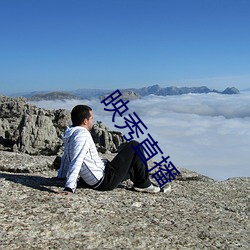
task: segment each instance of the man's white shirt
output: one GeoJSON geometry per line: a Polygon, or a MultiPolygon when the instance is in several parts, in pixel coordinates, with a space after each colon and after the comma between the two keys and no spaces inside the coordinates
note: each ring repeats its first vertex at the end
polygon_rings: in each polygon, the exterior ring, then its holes
{"type": "Polygon", "coordinates": [[[105,167],[105,163],[99,156],[95,145],[91,135],[89,131],[85,128],[80,126],[72,127],[68,126],[65,131],[63,140],[64,142],[64,153],[62,157],[60,168],[58,174],[58,178],[63,178],[67,177],[67,179],[65,187],[71,188],[74,192],[76,188],[78,176],[80,175],[83,180],[89,185],[93,186],[94,185],[103,178],[104,174],[105,167]]]}

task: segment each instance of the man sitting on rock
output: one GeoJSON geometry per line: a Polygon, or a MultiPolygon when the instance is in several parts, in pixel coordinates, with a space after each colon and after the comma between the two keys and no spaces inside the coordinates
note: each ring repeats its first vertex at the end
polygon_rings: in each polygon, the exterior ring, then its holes
{"type": "MultiPolygon", "coordinates": [[[[104,160],[99,157],[95,144],[90,133],[93,123],[93,113],[91,107],[84,105],[78,105],[73,108],[71,114],[72,126],[68,126],[64,135],[64,152],[58,174],[58,178],[67,178],[66,181],[64,192],[75,192],[79,175],[80,175],[80,181],[84,183],[87,187],[102,191],[111,190],[117,187],[121,182],[129,177],[134,184],[133,190],[151,193],[164,192],[164,189],[156,186],[151,183],[146,167],[131,145],[135,147],[139,144],[137,141],[131,141],[116,155],[112,161],[104,160]]],[[[139,149],[143,152],[143,148],[139,149]]]]}

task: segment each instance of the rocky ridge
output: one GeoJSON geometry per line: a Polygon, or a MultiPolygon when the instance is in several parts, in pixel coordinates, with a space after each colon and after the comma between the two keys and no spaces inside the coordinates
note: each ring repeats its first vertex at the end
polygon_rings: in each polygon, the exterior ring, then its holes
{"type": "MultiPolygon", "coordinates": [[[[0,98],[0,149],[4,150],[8,150],[30,154],[51,155],[56,155],[62,153],[62,149],[63,143],[62,139],[65,128],[71,123],[69,111],[63,109],[55,110],[46,110],[27,103],[25,98],[13,98],[2,96],[0,98]]],[[[99,150],[103,152],[107,151],[116,152],[120,144],[124,142],[124,140],[121,133],[109,130],[107,127],[100,122],[98,122],[93,126],[92,133],[93,138],[96,143],[99,150]]]]}

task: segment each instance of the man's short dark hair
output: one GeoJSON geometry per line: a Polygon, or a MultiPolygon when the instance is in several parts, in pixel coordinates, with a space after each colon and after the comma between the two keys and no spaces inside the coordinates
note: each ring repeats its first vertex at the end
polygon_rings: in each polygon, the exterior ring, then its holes
{"type": "Polygon", "coordinates": [[[72,109],[71,114],[72,125],[75,126],[80,126],[84,120],[85,119],[87,119],[87,121],[90,117],[91,116],[90,112],[93,109],[86,105],[77,105],[72,109]]]}

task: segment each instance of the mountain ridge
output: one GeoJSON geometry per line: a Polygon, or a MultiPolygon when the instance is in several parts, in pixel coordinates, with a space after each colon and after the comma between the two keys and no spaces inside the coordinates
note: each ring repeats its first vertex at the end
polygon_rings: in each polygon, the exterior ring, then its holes
{"type": "Polygon", "coordinates": [[[204,93],[209,93],[228,94],[239,94],[240,92],[239,90],[234,87],[228,87],[223,91],[219,91],[214,89],[212,90],[205,86],[197,87],[179,87],[173,86],[161,88],[158,84],[147,87],[145,87],[137,89],[134,88],[128,89],[134,91],[139,94],[139,95],[144,96],[152,94],[164,96],[169,95],[179,95],[191,93],[199,93],[197,94],[204,93]]]}
{"type": "MultiPolygon", "coordinates": [[[[178,87],[174,86],[166,87],[161,87],[157,84],[146,87],[138,88],[126,88],[124,89],[120,88],[119,90],[125,95],[127,99],[132,99],[139,98],[143,96],[151,95],[152,94],[160,96],[190,94],[188,93],[201,94],[215,93],[222,94],[238,94],[241,92],[237,88],[233,87],[228,87],[223,91],[219,91],[214,89],[210,90],[207,86],[193,87],[178,87]]],[[[35,91],[21,95],[26,98],[30,101],[51,100],[81,99],[101,98],[104,96],[106,96],[116,90],[106,89],[96,89],[87,88],[83,89],[79,89],[70,91],[35,91]]]]}

